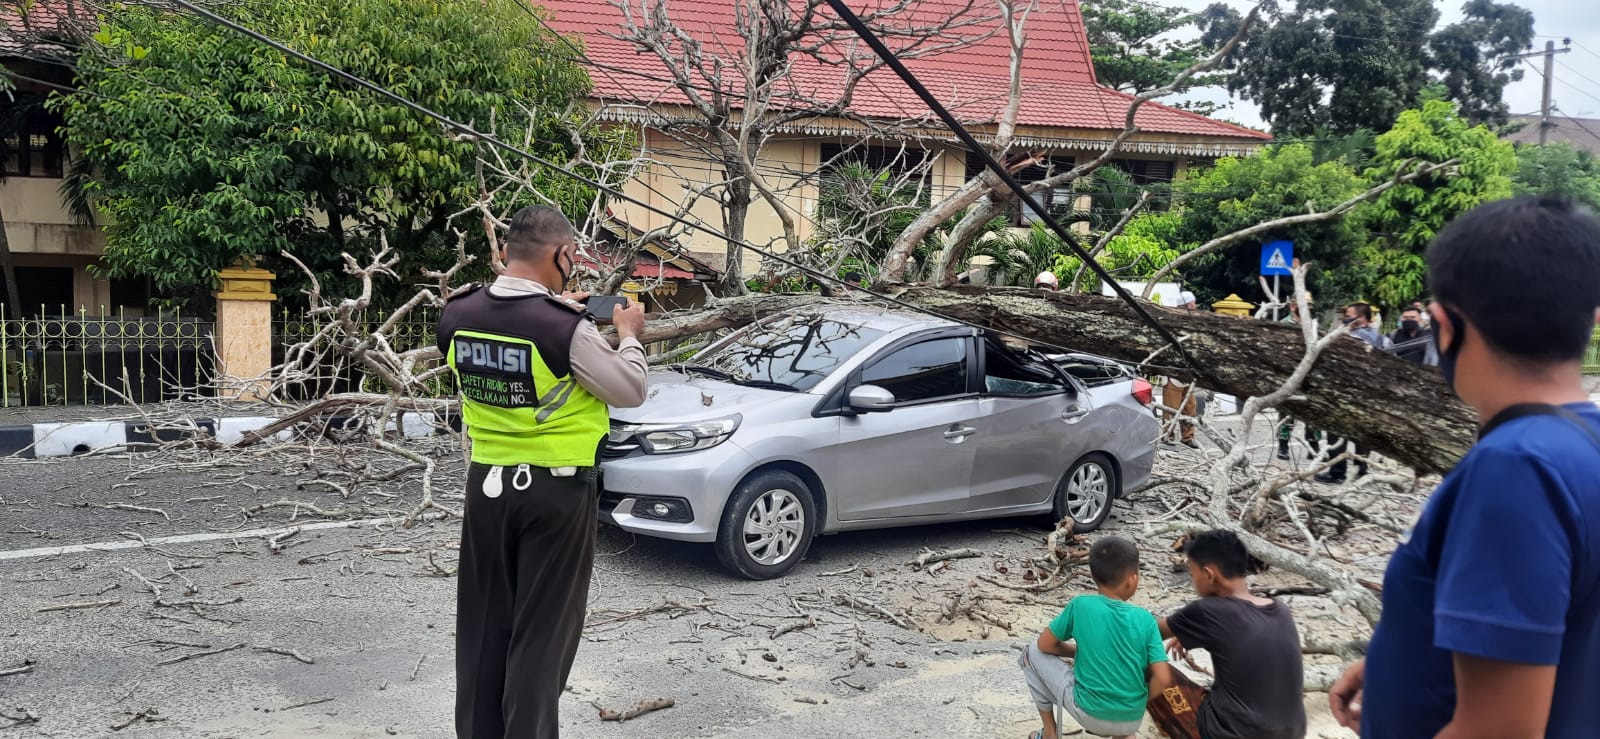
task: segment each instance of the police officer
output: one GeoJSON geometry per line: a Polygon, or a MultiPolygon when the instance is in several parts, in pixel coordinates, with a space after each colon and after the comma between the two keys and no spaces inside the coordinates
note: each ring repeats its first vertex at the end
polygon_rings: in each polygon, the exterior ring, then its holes
{"type": "Polygon", "coordinates": [[[462,739],[552,739],[559,736],[558,703],[571,669],[583,627],[597,525],[597,467],[599,447],[609,427],[608,406],[635,407],[644,401],[648,363],[638,337],[645,322],[643,308],[635,302],[613,314],[621,345],[614,350],[599,333],[579,294],[555,294],[566,284],[574,264],[575,230],[558,209],[533,205],[515,214],[504,244],[505,272],[487,287],[465,288],[452,295],[441,317],[437,333],[440,350],[455,373],[463,399],[462,416],[471,447],[458,576],[456,728],[462,739]]]}

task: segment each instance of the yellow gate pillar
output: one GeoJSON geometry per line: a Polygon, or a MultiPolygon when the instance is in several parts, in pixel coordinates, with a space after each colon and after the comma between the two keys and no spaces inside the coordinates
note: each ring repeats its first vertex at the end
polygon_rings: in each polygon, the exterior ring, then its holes
{"type": "Polygon", "coordinates": [[[248,265],[240,265],[217,272],[220,289],[213,293],[217,300],[215,331],[217,362],[214,384],[219,397],[243,400],[261,400],[269,383],[266,375],[272,364],[271,327],[274,272],[248,265]]]}
{"type": "Polygon", "coordinates": [[[1226,298],[1213,304],[1213,309],[1217,314],[1238,317],[1250,317],[1255,307],[1252,303],[1245,301],[1235,294],[1231,294],[1226,298]]]}

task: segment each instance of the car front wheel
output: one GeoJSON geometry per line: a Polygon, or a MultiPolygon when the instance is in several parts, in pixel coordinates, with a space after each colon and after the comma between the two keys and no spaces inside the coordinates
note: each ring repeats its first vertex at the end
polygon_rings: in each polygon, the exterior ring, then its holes
{"type": "Polygon", "coordinates": [[[1070,516],[1075,522],[1074,533],[1087,533],[1099,529],[1109,517],[1112,502],[1118,492],[1118,482],[1115,470],[1108,458],[1099,454],[1091,454],[1077,461],[1063,477],[1057,489],[1053,514],[1056,522],[1070,516]]]}
{"type": "Polygon", "coordinates": [[[751,476],[736,489],[724,511],[715,546],[719,561],[730,572],[751,579],[770,579],[784,575],[802,559],[813,537],[816,525],[814,500],[809,487],[795,475],[779,470],[772,470],[751,476]]]}

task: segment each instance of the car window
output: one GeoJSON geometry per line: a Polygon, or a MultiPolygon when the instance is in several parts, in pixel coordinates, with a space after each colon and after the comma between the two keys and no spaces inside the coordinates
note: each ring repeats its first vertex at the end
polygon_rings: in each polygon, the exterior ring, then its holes
{"type": "Polygon", "coordinates": [[[793,314],[753,325],[736,334],[730,341],[706,351],[691,360],[693,364],[707,367],[728,375],[731,381],[739,383],[769,383],[789,386],[802,391],[811,389],[867,345],[883,336],[885,332],[811,314],[793,314]]]}
{"type": "Polygon", "coordinates": [[[899,349],[875,361],[862,371],[862,383],[881,387],[891,392],[899,403],[907,403],[965,394],[967,390],[967,349],[969,342],[964,338],[950,338],[926,341],[899,349]]]}
{"type": "Polygon", "coordinates": [[[985,341],[984,383],[986,393],[998,395],[1029,396],[1059,393],[1068,389],[1057,375],[1041,363],[1037,355],[1014,349],[989,336],[985,341]]]}

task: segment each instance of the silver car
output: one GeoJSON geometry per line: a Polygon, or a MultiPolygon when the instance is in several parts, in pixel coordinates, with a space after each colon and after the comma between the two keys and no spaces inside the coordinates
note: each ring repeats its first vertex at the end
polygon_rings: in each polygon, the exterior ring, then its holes
{"type": "Polygon", "coordinates": [[[864,308],[833,308],[778,315],[737,331],[684,362],[652,375],[649,397],[638,409],[613,409],[612,429],[602,450],[601,517],[631,533],[714,544],[720,562],[733,573],[755,579],[779,577],[798,563],[817,534],[1026,514],[1072,517],[1081,532],[1102,525],[1116,496],[1148,484],[1159,427],[1150,410],[1151,387],[1115,361],[1084,355],[1053,355],[1010,347],[988,332],[922,315],[864,308]]]}

